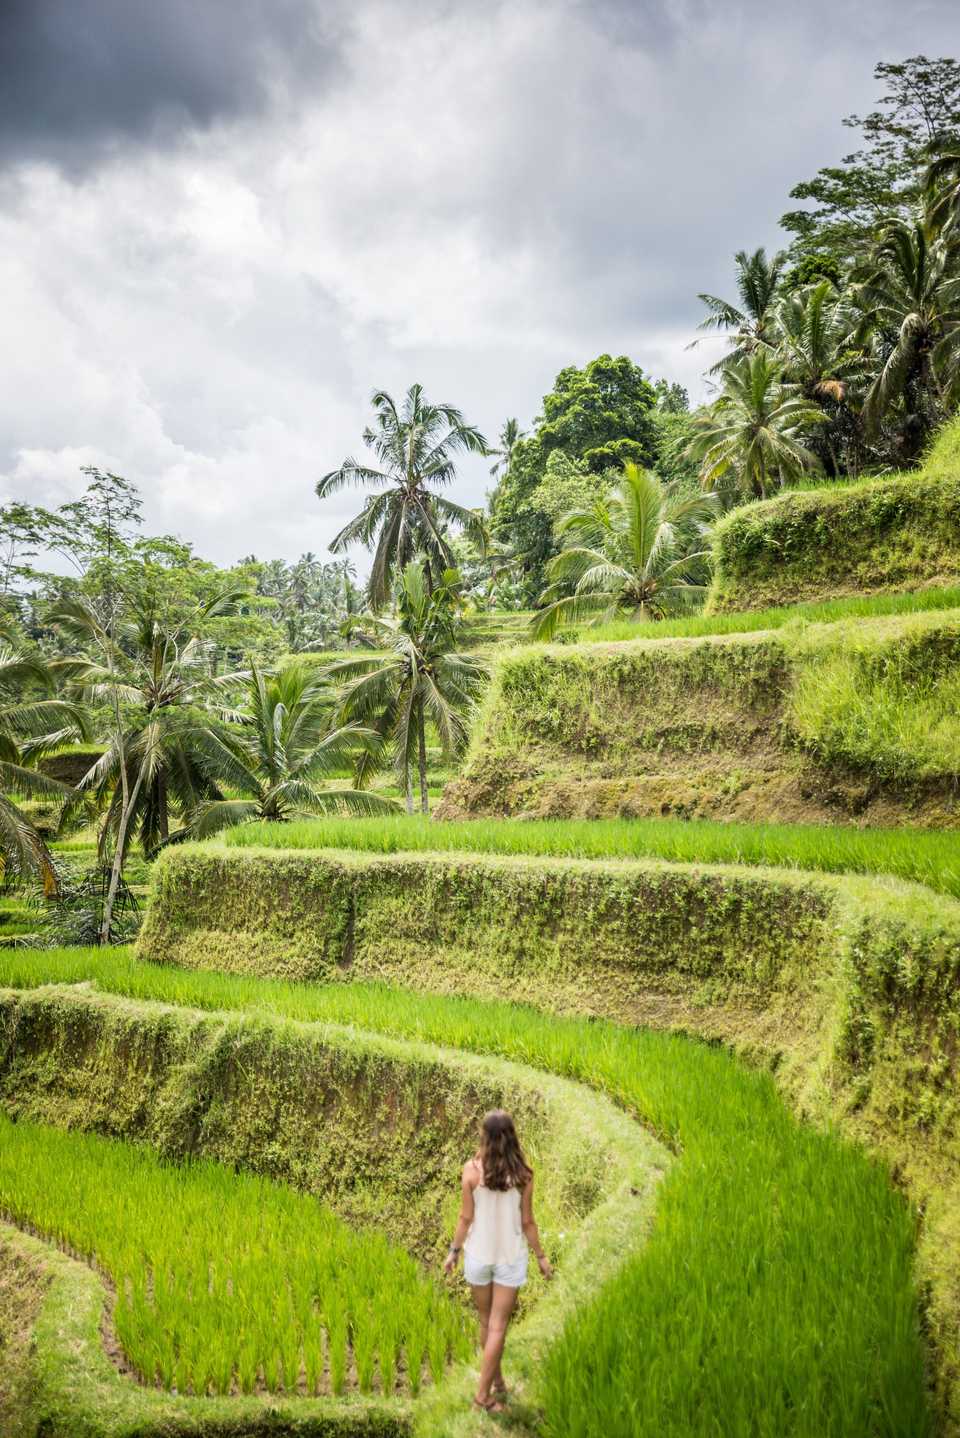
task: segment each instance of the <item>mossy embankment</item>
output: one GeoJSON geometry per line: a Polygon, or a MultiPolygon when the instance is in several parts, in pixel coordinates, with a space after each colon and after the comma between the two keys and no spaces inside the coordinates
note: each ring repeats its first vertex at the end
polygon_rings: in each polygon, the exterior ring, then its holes
{"type": "MultiPolygon", "coordinates": [[[[611,1272],[644,1238],[656,1182],[668,1160],[667,1152],[602,1096],[515,1064],[330,1025],[304,1025],[274,1017],[205,1012],[99,994],[82,985],[0,991],[0,1107],[12,1116],[144,1142],[168,1158],[206,1157],[292,1184],[324,1198],[354,1223],[374,1222],[436,1264],[457,1208],[456,1173],[475,1144],[478,1120],[485,1108],[508,1104],[528,1128],[531,1156],[541,1175],[539,1206],[547,1244],[559,1259],[568,1244],[577,1251],[580,1291],[611,1272]]],[[[44,1289],[33,1348],[0,1359],[0,1378],[32,1415],[24,1435],[210,1434],[408,1432],[413,1412],[401,1399],[372,1405],[348,1399],[346,1411],[321,1401],[192,1399],[141,1388],[103,1362],[99,1318],[103,1301],[78,1271],[28,1238],[5,1229],[0,1244],[6,1273],[14,1267],[44,1289]],[[71,1396],[78,1363],[85,1369],[76,1402],[71,1396]]],[[[523,1329],[533,1350],[558,1324],[570,1295],[533,1282],[525,1296],[523,1329]]],[[[459,1403],[467,1375],[455,1370],[449,1381],[459,1403]]]]}
{"type": "Polygon", "coordinates": [[[960,1366],[960,1143],[956,1036],[960,1023],[960,904],[923,888],[881,878],[848,878],[757,869],[479,856],[317,854],[225,849],[208,845],[171,852],[159,862],[156,889],[140,944],[144,957],[230,972],[303,979],[377,979],[425,991],[502,996],[565,1012],[598,1014],[629,1023],[679,1028],[722,1040],[774,1069],[778,1083],[801,1114],[837,1124],[890,1162],[925,1214],[920,1253],[943,1389],[953,1389],[960,1366]]]}
{"type": "Polygon", "coordinates": [[[707,605],[708,612],[745,611],[781,604],[953,584],[960,576],[960,419],[942,429],[921,471],[848,484],[790,492],[734,510],[716,525],[714,544],[714,578],[707,605]]]}
{"type": "Polygon", "coordinates": [[[462,775],[448,785],[437,815],[447,818],[511,815],[545,818],[665,816],[791,822],[960,825],[960,610],[827,624],[789,625],[772,632],[602,644],[532,646],[501,657],[477,721],[462,775]]]}

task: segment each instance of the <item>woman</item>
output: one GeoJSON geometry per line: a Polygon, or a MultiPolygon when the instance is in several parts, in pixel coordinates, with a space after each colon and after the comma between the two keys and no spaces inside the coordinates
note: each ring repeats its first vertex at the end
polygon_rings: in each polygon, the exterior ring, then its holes
{"type": "Polygon", "coordinates": [[[503,1412],[506,1390],[500,1366],[507,1328],[516,1303],[518,1289],[526,1280],[529,1243],[545,1278],[552,1277],[552,1267],[543,1251],[533,1212],[533,1171],[525,1161],[511,1115],[496,1109],[484,1117],[479,1152],[463,1167],[461,1184],[462,1200],[458,1224],[443,1268],[447,1274],[454,1272],[462,1248],[464,1255],[464,1276],[470,1285],[479,1315],[483,1355],[478,1389],[473,1401],[476,1407],[489,1412],[503,1412]]]}

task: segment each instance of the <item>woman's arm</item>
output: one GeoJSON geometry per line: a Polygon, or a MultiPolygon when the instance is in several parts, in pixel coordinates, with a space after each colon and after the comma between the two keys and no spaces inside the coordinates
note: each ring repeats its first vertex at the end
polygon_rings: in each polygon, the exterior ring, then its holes
{"type": "Polygon", "coordinates": [[[552,1278],[552,1266],[543,1251],[538,1229],[533,1212],[533,1179],[532,1175],[522,1192],[521,1203],[521,1220],[523,1232],[536,1257],[542,1274],[547,1279],[552,1278]]]}
{"type": "Polygon", "coordinates": [[[473,1192],[474,1188],[474,1166],[469,1162],[463,1169],[461,1184],[461,1207],[456,1229],[443,1268],[448,1275],[454,1271],[466,1236],[473,1221],[475,1209],[473,1192]]]}

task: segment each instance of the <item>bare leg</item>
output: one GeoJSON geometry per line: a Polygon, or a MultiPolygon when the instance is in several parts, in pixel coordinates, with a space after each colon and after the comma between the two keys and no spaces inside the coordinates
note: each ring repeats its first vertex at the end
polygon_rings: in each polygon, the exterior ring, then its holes
{"type": "MultiPolygon", "coordinates": [[[[494,1284],[490,1283],[486,1285],[471,1285],[471,1289],[479,1319],[481,1352],[486,1349],[488,1334],[488,1322],[491,1308],[494,1284]]],[[[501,1369],[499,1360],[491,1382],[492,1389],[497,1392],[505,1392],[506,1388],[501,1369]]]]}
{"type": "Polygon", "coordinates": [[[494,1283],[492,1287],[492,1296],[487,1321],[487,1334],[484,1346],[480,1377],[476,1397],[479,1402],[488,1402],[491,1386],[500,1374],[500,1367],[507,1330],[517,1299],[517,1289],[494,1283]]]}

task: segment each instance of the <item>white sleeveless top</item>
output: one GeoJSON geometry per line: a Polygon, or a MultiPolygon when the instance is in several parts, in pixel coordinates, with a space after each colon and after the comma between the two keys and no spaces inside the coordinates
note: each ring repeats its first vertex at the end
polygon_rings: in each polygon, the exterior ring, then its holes
{"type": "Polygon", "coordinates": [[[464,1243],[464,1252],[477,1264],[513,1264],[519,1261],[527,1248],[521,1225],[521,1191],[515,1187],[502,1191],[490,1190],[481,1183],[473,1189],[475,1213],[474,1218],[464,1243]]]}

